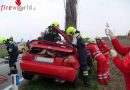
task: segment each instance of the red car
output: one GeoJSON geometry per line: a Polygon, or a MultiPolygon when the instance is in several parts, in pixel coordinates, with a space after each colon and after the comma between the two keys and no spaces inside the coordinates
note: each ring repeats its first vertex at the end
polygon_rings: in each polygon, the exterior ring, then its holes
{"type": "MultiPolygon", "coordinates": [[[[30,80],[35,76],[33,75],[40,74],[38,75],[48,76],[54,78],[59,78],[70,82],[74,82],[77,80],[79,72],[78,74],[78,72],[80,65],[77,58],[78,58],[77,49],[70,44],[69,45],[61,44],[53,42],[46,41],[42,40],[32,40],[29,45],[29,47],[30,51],[24,54],[20,63],[21,68],[22,72],[22,75],[24,79],[30,80]]],[[[63,32],[56,28],[55,28],[64,38],[65,40],[69,42],[66,36],[63,32]]]]}

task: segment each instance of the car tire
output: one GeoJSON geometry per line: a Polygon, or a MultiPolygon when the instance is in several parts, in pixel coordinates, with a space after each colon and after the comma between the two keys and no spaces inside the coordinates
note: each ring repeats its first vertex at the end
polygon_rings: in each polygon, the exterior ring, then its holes
{"type": "Polygon", "coordinates": [[[28,80],[32,80],[34,76],[34,74],[27,72],[22,71],[22,75],[24,79],[28,80]]]}
{"type": "Polygon", "coordinates": [[[75,80],[73,81],[75,82],[71,82],[70,85],[73,87],[77,87],[79,84],[79,69],[77,69],[77,76],[75,80]]]}

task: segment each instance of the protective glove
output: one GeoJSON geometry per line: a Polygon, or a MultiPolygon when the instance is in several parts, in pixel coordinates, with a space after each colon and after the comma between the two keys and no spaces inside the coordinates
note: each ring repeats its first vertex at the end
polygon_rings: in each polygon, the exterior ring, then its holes
{"type": "Polygon", "coordinates": [[[113,49],[112,50],[111,48],[110,53],[113,59],[116,55],[117,57],[117,52],[113,49]]]}

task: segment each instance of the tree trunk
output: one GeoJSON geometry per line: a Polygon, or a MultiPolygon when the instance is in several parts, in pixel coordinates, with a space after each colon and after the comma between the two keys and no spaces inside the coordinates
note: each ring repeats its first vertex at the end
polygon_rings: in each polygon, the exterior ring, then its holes
{"type": "Polygon", "coordinates": [[[65,29],[70,26],[72,26],[76,28],[77,28],[77,1],[79,0],[66,0],[66,11],[65,24],[65,29]]]}

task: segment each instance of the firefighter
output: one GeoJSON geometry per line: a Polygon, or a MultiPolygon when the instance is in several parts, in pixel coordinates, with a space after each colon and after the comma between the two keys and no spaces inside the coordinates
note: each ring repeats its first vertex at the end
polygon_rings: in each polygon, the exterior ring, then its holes
{"type": "Polygon", "coordinates": [[[29,39],[26,43],[26,45],[29,49],[29,43],[30,43],[29,39]]]}
{"type": "Polygon", "coordinates": [[[109,82],[109,79],[110,79],[110,72],[109,71],[110,71],[110,52],[109,51],[110,51],[110,49],[109,46],[107,44],[102,38],[98,36],[95,39],[96,40],[96,43],[98,46],[100,50],[104,55],[106,58],[107,62],[106,62],[105,68],[106,68],[106,71],[108,71],[108,73],[106,73],[106,75],[104,75],[104,77],[107,76],[108,78],[106,79],[106,84],[109,82]],[[108,79],[108,80],[107,80],[108,79]]]}
{"type": "Polygon", "coordinates": [[[121,44],[117,38],[115,36],[111,30],[109,28],[107,36],[108,35],[111,39],[112,44],[115,50],[112,50],[110,51],[113,59],[113,61],[115,65],[124,75],[125,80],[126,84],[126,89],[129,90],[130,90],[130,47],[125,47],[122,45],[121,44]],[[121,55],[125,56],[124,57],[123,60],[119,58],[121,57],[119,57],[118,58],[117,52],[121,55]]]}
{"type": "Polygon", "coordinates": [[[85,44],[79,32],[76,32],[76,29],[73,27],[68,27],[66,30],[66,34],[70,37],[72,41],[72,45],[76,46],[77,49],[79,53],[79,56],[80,68],[82,72],[84,85],[86,86],[90,86],[89,78],[87,64],[87,50],[85,48],[85,44]]]}
{"type": "Polygon", "coordinates": [[[52,25],[51,25],[43,32],[41,32],[41,37],[42,35],[41,40],[45,40],[54,42],[61,41],[61,38],[59,34],[54,30],[52,26],[59,28],[59,23],[57,22],[53,22],[52,25]]]}
{"type": "Polygon", "coordinates": [[[88,44],[88,40],[91,39],[85,35],[82,35],[83,40],[84,40],[86,46],[88,44]]]}
{"type": "Polygon", "coordinates": [[[10,73],[7,74],[10,75],[11,75],[12,71],[17,70],[16,65],[17,59],[19,54],[18,49],[19,48],[15,45],[16,44],[11,41],[9,40],[11,39],[1,38],[0,39],[0,43],[5,44],[7,46],[7,50],[9,55],[9,63],[10,73]]]}
{"type": "MultiPolygon", "coordinates": [[[[87,51],[87,57],[88,61],[87,64],[88,62],[88,67],[91,68],[92,66],[92,58],[88,50],[87,51]]],[[[88,44],[88,40],[91,39],[85,35],[82,35],[83,41],[85,42],[85,46],[89,45],[88,44]]],[[[87,48],[86,47],[86,49],[87,49],[87,48]]],[[[89,70],[89,69],[88,68],[88,70],[89,70]]],[[[91,72],[91,71],[90,70],[90,72],[91,72]]]]}
{"type": "Polygon", "coordinates": [[[44,40],[44,32],[41,32],[40,35],[40,37],[38,37],[38,40],[44,40]]]}
{"type": "MultiPolygon", "coordinates": [[[[109,46],[107,44],[101,37],[97,36],[95,39],[98,46],[101,51],[104,55],[108,54],[110,50],[109,46]]],[[[110,54],[109,53],[109,55],[110,55],[110,54]]]]}
{"type": "Polygon", "coordinates": [[[12,36],[8,39],[13,42],[13,38],[12,36]]]}
{"type": "Polygon", "coordinates": [[[106,70],[105,63],[106,65],[106,58],[105,57],[100,50],[97,45],[95,40],[93,39],[89,39],[88,41],[88,45],[86,47],[88,50],[90,54],[94,61],[95,59],[97,62],[97,72],[98,80],[99,84],[104,85],[106,85],[106,79],[109,77],[105,76],[105,78],[104,75],[106,75],[107,71],[106,70]]]}

